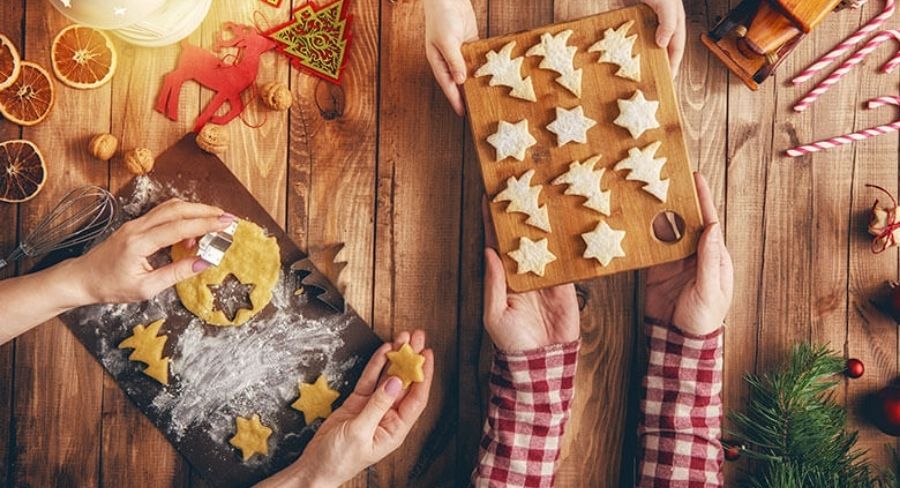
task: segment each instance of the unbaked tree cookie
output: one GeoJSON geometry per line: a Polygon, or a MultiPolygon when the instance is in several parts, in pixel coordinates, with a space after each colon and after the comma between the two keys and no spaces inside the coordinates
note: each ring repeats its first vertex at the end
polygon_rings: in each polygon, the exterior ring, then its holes
{"type": "Polygon", "coordinates": [[[547,232],[551,232],[551,229],[547,207],[539,205],[539,197],[541,190],[541,185],[531,186],[531,180],[535,172],[532,168],[518,178],[512,177],[508,178],[506,188],[494,198],[492,202],[509,202],[506,208],[507,213],[525,213],[528,217],[525,223],[547,232]]]}
{"type": "Polygon", "coordinates": [[[568,184],[565,195],[574,195],[587,198],[583,206],[596,211],[607,216],[611,214],[610,204],[611,196],[611,190],[602,191],[601,182],[606,168],[595,169],[596,164],[602,157],[598,155],[588,159],[583,163],[574,160],[569,166],[569,170],[552,181],[554,185],[568,184]]]}
{"type": "Polygon", "coordinates": [[[556,119],[547,126],[547,130],[557,135],[557,145],[560,147],[570,142],[574,142],[583,144],[587,142],[587,131],[596,125],[596,121],[585,116],[581,105],[568,110],[557,106],[556,111],[556,119]]]}
{"type": "Polygon", "coordinates": [[[622,247],[622,242],[626,233],[625,231],[612,229],[605,221],[600,221],[593,231],[583,234],[582,237],[586,244],[586,249],[583,256],[588,259],[595,259],[604,266],[608,266],[611,261],[617,257],[625,257],[626,255],[622,247]]]}
{"type": "Polygon", "coordinates": [[[547,33],[543,33],[540,42],[532,47],[526,52],[527,56],[543,56],[539,68],[557,72],[560,76],[555,81],[568,90],[577,97],[581,97],[582,78],[583,70],[574,68],[574,58],[578,47],[567,45],[568,40],[573,33],[573,30],[566,30],[554,35],[547,33]]]}
{"type": "Polygon", "coordinates": [[[313,384],[308,384],[298,380],[299,392],[299,397],[291,406],[295,409],[303,413],[305,422],[308,426],[317,418],[326,418],[332,413],[332,404],[341,396],[339,392],[330,388],[326,376],[322,373],[313,384]]]}
{"type": "Polygon", "coordinates": [[[414,382],[418,383],[424,381],[424,375],[423,366],[426,358],[423,355],[415,353],[409,343],[404,343],[399,350],[386,353],[388,359],[390,364],[386,373],[389,376],[394,376],[398,378],[402,381],[404,389],[414,382]]]}
{"type": "Polygon", "coordinates": [[[134,349],[129,356],[129,361],[138,361],[147,365],[143,373],[164,385],[168,385],[168,374],[170,358],[162,356],[167,339],[167,335],[158,335],[161,327],[164,323],[165,319],[160,319],[146,326],[139,324],[134,327],[131,336],[125,339],[118,345],[118,349],[134,349]]]}
{"type": "Polygon", "coordinates": [[[490,76],[489,86],[505,86],[511,88],[510,96],[534,102],[537,100],[530,77],[523,78],[521,74],[521,68],[524,58],[520,56],[512,59],[512,52],[517,42],[512,41],[502,47],[499,53],[492,50],[486,54],[487,62],[476,70],[475,77],[490,76]]]}
{"type": "Polygon", "coordinates": [[[659,123],[656,117],[659,106],[659,101],[647,101],[641,90],[636,90],[631,99],[618,99],[618,105],[620,112],[619,116],[614,120],[615,124],[628,130],[634,139],[638,139],[642,134],[648,130],[660,127],[659,123]]]}
{"type": "Polygon", "coordinates": [[[668,159],[664,157],[654,158],[662,143],[657,141],[641,149],[635,148],[629,149],[628,157],[618,162],[614,168],[616,171],[631,170],[625,179],[629,180],[646,182],[642,189],[652,195],[665,204],[669,185],[669,179],[661,179],[661,172],[668,159]]]}
{"type": "Polygon", "coordinates": [[[264,456],[268,456],[268,439],[273,430],[261,424],[260,418],[258,414],[253,414],[249,419],[238,416],[236,419],[236,434],[228,441],[231,445],[241,450],[244,463],[257,454],[264,456]]]}
{"type": "Polygon", "coordinates": [[[509,157],[512,157],[520,161],[524,161],[527,149],[536,144],[537,140],[529,133],[528,119],[524,119],[514,124],[501,120],[498,124],[498,131],[487,138],[487,142],[493,146],[496,150],[496,161],[501,161],[509,157]]]}
{"type": "Polygon", "coordinates": [[[627,35],[634,22],[633,20],[625,23],[616,29],[609,28],[605,30],[603,39],[599,40],[588,49],[589,52],[601,52],[598,63],[610,63],[620,66],[615,76],[640,82],[641,80],[640,54],[632,56],[633,47],[638,35],[627,35]]]}
{"type": "Polygon", "coordinates": [[[526,237],[520,237],[519,248],[508,253],[511,258],[518,263],[517,274],[522,274],[530,272],[538,276],[543,276],[547,265],[557,259],[555,255],[548,250],[548,238],[543,238],[537,241],[533,241],[526,237]]]}

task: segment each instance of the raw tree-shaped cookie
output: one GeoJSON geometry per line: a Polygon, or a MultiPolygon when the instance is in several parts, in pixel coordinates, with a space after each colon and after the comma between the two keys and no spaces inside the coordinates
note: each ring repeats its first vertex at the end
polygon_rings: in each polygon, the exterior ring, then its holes
{"type": "Polygon", "coordinates": [[[511,213],[515,212],[527,214],[528,218],[525,223],[547,232],[551,232],[549,217],[547,207],[539,205],[539,197],[541,190],[541,185],[531,186],[531,180],[535,172],[532,168],[518,178],[514,177],[508,178],[506,188],[493,199],[494,202],[509,202],[505,212],[511,213]]]}
{"type": "Polygon", "coordinates": [[[146,326],[138,324],[133,329],[133,334],[118,345],[118,349],[133,349],[128,360],[142,362],[148,366],[142,372],[164,385],[168,385],[168,368],[170,359],[162,356],[167,339],[167,335],[157,335],[165,319],[160,319],[146,326]]]}
{"type": "Polygon", "coordinates": [[[638,139],[642,134],[648,130],[660,127],[659,123],[656,116],[659,106],[659,102],[646,100],[641,90],[636,90],[631,99],[619,99],[617,102],[621,114],[614,121],[615,124],[628,130],[634,139],[638,139]]]}
{"type": "Polygon", "coordinates": [[[314,383],[308,384],[298,380],[299,388],[299,397],[291,406],[295,409],[303,413],[305,422],[308,426],[317,418],[325,418],[332,413],[332,404],[341,396],[339,392],[330,388],[326,377],[322,373],[314,383]]]}
{"type": "Polygon", "coordinates": [[[475,77],[490,76],[489,86],[505,86],[511,88],[510,96],[534,102],[537,100],[530,77],[522,78],[521,73],[521,67],[524,59],[522,56],[515,58],[510,57],[516,44],[514,40],[502,47],[499,53],[492,50],[486,54],[487,62],[475,72],[475,77]]]}
{"type": "Polygon", "coordinates": [[[582,237],[586,244],[586,249],[583,255],[586,259],[596,259],[601,265],[606,266],[616,257],[623,257],[626,255],[621,245],[626,233],[624,231],[612,229],[605,221],[600,221],[593,231],[583,234],[582,237]]]}
{"type": "Polygon", "coordinates": [[[498,131],[487,138],[487,142],[496,148],[496,161],[502,161],[508,157],[512,157],[520,161],[524,160],[527,149],[532,146],[537,142],[530,133],[527,119],[524,119],[514,124],[501,120],[498,124],[498,131]]]}
{"type": "Polygon", "coordinates": [[[258,454],[264,456],[268,456],[268,439],[273,430],[261,424],[260,418],[258,414],[254,414],[248,419],[238,416],[236,419],[236,434],[228,441],[231,445],[241,450],[243,461],[249,460],[253,455],[258,454]]]}
{"type": "Polygon", "coordinates": [[[607,216],[611,215],[610,202],[610,190],[602,191],[601,186],[601,181],[606,168],[595,169],[596,164],[602,157],[598,155],[588,159],[583,163],[574,160],[569,166],[569,170],[558,177],[553,181],[553,185],[568,184],[565,195],[574,195],[583,197],[587,199],[582,205],[607,216]]]}
{"type": "Polygon", "coordinates": [[[577,47],[567,45],[568,40],[573,33],[573,30],[566,30],[554,35],[547,33],[542,34],[540,42],[529,49],[525,55],[530,56],[543,56],[539,68],[557,72],[560,76],[556,78],[557,82],[577,97],[581,98],[582,76],[583,70],[574,68],[574,57],[577,51],[577,47]]]}
{"type": "Polygon", "coordinates": [[[617,171],[630,170],[626,178],[628,180],[645,182],[643,189],[664,203],[666,202],[669,183],[669,179],[661,179],[661,170],[668,160],[664,158],[653,158],[662,143],[657,141],[641,149],[635,148],[629,149],[629,156],[617,163],[614,169],[617,171]]]}
{"type": "Polygon", "coordinates": [[[511,258],[518,263],[517,274],[522,274],[531,272],[539,276],[544,276],[546,265],[556,260],[556,256],[548,250],[548,238],[543,238],[537,241],[533,241],[526,237],[521,237],[519,243],[519,248],[508,253],[511,258]]]}
{"type": "Polygon", "coordinates": [[[403,384],[403,388],[407,388],[413,382],[420,382],[424,381],[424,375],[423,366],[426,358],[420,354],[415,353],[409,343],[404,343],[399,350],[386,353],[390,365],[386,373],[389,376],[395,376],[401,380],[403,384]]]}
{"type": "Polygon", "coordinates": [[[617,76],[639,82],[641,80],[640,55],[632,56],[633,47],[638,34],[626,35],[635,21],[628,21],[616,29],[608,28],[604,33],[604,37],[589,48],[589,52],[601,52],[598,63],[609,63],[618,65],[620,69],[616,72],[617,76]]]}
{"type": "Polygon", "coordinates": [[[585,117],[582,106],[578,106],[568,110],[558,107],[556,109],[556,119],[547,126],[547,130],[557,135],[557,145],[560,147],[570,142],[574,142],[583,144],[587,142],[587,131],[597,124],[595,120],[585,117]]]}

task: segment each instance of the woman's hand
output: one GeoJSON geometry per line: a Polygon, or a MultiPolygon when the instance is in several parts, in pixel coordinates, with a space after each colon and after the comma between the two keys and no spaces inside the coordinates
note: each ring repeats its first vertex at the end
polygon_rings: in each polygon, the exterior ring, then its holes
{"type": "Polygon", "coordinates": [[[299,459],[286,469],[261,483],[260,487],[294,486],[311,488],[324,487],[338,487],[369,466],[380,461],[400,446],[426,407],[434,370],[433,352],[425,347],[425,331],[417,330],[411,333],[403,331],[396,337],[394,343],[385,343],[375,352],[363,372],[353,392],[341,406],[325,419],[299,459]],[[403,390],[401,380],[395,376],[383,378],[387,359],[386,353],[399,347],[407,341],[416,353],[426,357],[423,367],[424,382],[412,384],[407,390],[403,390]]]}
{"type": "Polygon", "coordinates": [[[643,2],[652,8],[657,15],[659,24],[656,34],[656,42],[659,47],[667,49],[673,76],[677,74],[683,57],[686,34],[686,23],[684,6],[681,0],[643,0],[643,2]]]}
{"type": "Polygon", "coordinates": [[[700,239],[697,254],[683,260],[650,268],[647,275],[645,315],[649,318],[676,326],[684,332],[701,336],[716,331],[723,322],[731,304],[733,288],[733,267],[731,258],[727,249],[709,188],[705,180],[698,172],[694,174],[702,214],[706,227],[700,239]]]}
{"type": "Polygon", "coordinates": [[[465,110],[459,85],[463,84],[467,77],[467,70],[461,51],[462,44],[478,38],[477,24],[470,0],[424,0],[426,30],[426,56],[434,74],[436,80],[456,113],[462,117],[465,110]]]}

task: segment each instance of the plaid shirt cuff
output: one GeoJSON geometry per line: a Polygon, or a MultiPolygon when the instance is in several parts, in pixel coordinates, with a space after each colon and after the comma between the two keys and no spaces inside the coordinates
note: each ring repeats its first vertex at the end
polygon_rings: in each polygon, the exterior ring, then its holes
{"type": "Polygon", "coordinates": [[[723,482],[721,474],[722,448],[720,443],[722,411],[721,397],[722,381],[722,328],[707,336],[694,336],[683,333],[675,326],[647,320],[648,334],[650,346],[648,370],[643,382],[644,394],[641,404],[642,417],[639,432],[642,450],[638,487],[720,487],[723,482]]]}
{"type": "Polygon", "coordinates": [[[552,487],[564,429],[569,416],[574,391],[574,380],[580,341],[516,353],[509,353],[495,350],[490,376],[490,399],[479,452],[479,464],[472,477],[472,484],[477,487],[552,487]]]}

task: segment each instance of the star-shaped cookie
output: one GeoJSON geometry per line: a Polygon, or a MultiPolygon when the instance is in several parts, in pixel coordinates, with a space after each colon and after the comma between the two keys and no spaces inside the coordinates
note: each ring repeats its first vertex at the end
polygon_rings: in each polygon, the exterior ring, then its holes
{"type": "Polygon", "coordinates": [[[582,69],[574,69],[574,57],[577,51],[577,47],[567,45],[568,40],[573,33],[573,30],[566,30],[554,35],[547,33],[542,34],[540,42],[529,49],[525,55],[530,56],[542,56],[543,58],[538,68],[555,71],[561,75],[555,79],[558,83],[580,99],[582,82],[582,69]]]}
{"type": "Polygon", "coordinates": [[[498,131],[487,138],[487,142],[496,148],[496,161],[502,161],[508,157],[512,157],[520,161],[524,160],[527,149],[536,144],[535,138],[530,134],[527,119],[524,119],[514,124],[501,120],[498,125],[498,131]]]}
{"type": "Polygon", "coordinates": [[[661,179],[661,171],[668,158],[653,158],[662,143],[657,141],[641,149],[635,148],[629,149],[628,157],[617,163],[614,169],[617,171],[630,170],[626,178],[628,180],[645,182],[643,189],[664,203],[666,202],[669,183],[669,179],[661,179]]]}
{"type": "Polygon", "coordinates": [[[618,99],[618,106],[621,114],[614,121],[615,124],[628,130],[634,139],[639,138],[642,134],[648,130],[660,127],[659,123],[655,117],[659,107],[659,102],[646,100],[641,90],[637,90],[631,99],[618,99]]]}
{"type": "Polygon", "coordinates": [[[593,231],[581,235],[587,246],[583,256],[588,259],[592,258],[598,260],[605,268],[615,257],[623,257],[626,255],[621,245],[626,233],[624,231],[612,229],[605,221],[601,221],[593,231]]]}
{"type": "Polygon", "coordinates": [[[390,365],[387,371],[387,376],[395,376],[402,381],[404,390],[413,382],[420,382],[424,381],[424,375],[423,366],[426,358],[420,354],[415,353],[409,343],[404,343],[399,350],[386,353],[390,365]]]}
{"type": "Polygon", "coordinates": [[[509,202],[506,209],[507,213],[517,212],[527,214],[528,218],[525,223],[547,232],[551,232],[549,217],[547,207],[539,205],[539,197],[541,190],[541,185],[531,186],[531,180],[535,172],[532,168],[518,178],[514,177],[508,178],[506,188],[494,198],[492,202],[509,202]]]}
{"type": "Polygon", "coordinates": [[[596,125],[596,121],[586,117],[581,106],[576,106],[575,108],[568,110],[558,107],[556,109],[556,119],[547,126],[547,130],[557,135],[557,145],[560,147],[570,142],[583,143],[587,143],[587,131],[592,127],[596,125]]]}
{"type": "Polygon", "coordinates": [[[168,385],[168,374],[170,358],[162,356],[167,339],[167,335],[158,335],[165,319],[159,319],[148,326],[136,325],[131,336],[125,339],[118,345],[118,349],[133,349],[129,356],[129,361],[138,361],[147,365],[143,373],[164,385],[168,385]]]}
{"type": "Polygon", "coordinates": [[[492,50],[486,54],[487,62],[476,70],[475,77],[490,76],[489,86],[505,86],[511,88],[510,96],[534,102],[537,100],[530,77],[522,77],[520,72],[524,57],[511,58],[512,52],[516,44],[514,40],[502,47],[499,53],[492,50]]]}
{"type": "Polygon", "coordinates": [[[533,241],[526,237],[521,237],[519,243],[519,248],[508,253],[508,255],[518,263],[517,274],[522,274],[531,272],[539,276],[543,276],[547,265],[558,258],[548,250],[548,239],[544,238],[537,241],[533,241]]]}
{"type": "Polygon", "coordinates": [[[638,35],[627,36],[628,32],[635,21],[628,21],[616,29],[605,29],[604,37],[589,48],[588,52],[601,52],[598,63],[609,63],[618,65],[620,69],[616,72],[617,76],[639,82],[641,78],[640,65],[640,54],[632,56],[633,47],[638,35]]]}
{"type": "Polygon", "coordinates": [[[298,381],[299,389],[299,398],[291,405],[294,409],[303,413],[305,422],[308,426],[317,418],[325,418],[332,413],[332,404],[337,400],[340,395],[338,391],[331,389],[328,385],[327,379],[323,373],[314,383],[308,384],[298,381]]]}
{"type": "Polygon", "coordinates": [[[610,204],[610,190],[602,191],[601,186],[601,181],[606,168],[593,169],[602,156],[597,155],[588,159],[583,163],[574,160],[569,166],[569,170],[558,177],[553,181],[554,185],[566,184],[570,186],[565,190],[565,195],[572,195],[581,196],[587,199],[582,205],[607,216],[611,215],[610,204]]]}
{"type": "Polygon", "coordinates": [[[253,455],[258,454],[268,456],[268,439],[273,430],[261,424],[260,418],[258,414],[254,414],[248,419],[238,416],[236,419],[236,433],[229,441],[230,444],[242,451],[243,461],[249,460],[253,455]]]}

